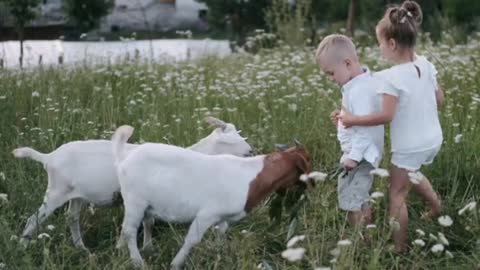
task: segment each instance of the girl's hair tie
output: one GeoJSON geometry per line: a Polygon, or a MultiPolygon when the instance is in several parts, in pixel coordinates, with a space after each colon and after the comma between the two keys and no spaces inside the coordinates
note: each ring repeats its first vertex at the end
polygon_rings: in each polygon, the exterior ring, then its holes
{"type": "Polygon", "coordinates": [[[401,24],[405,23],[405,22],[407,18],[407,16],[409,17],[413,17],[412,13],[409,11],[401,18],[400,22],[401,24]]]}

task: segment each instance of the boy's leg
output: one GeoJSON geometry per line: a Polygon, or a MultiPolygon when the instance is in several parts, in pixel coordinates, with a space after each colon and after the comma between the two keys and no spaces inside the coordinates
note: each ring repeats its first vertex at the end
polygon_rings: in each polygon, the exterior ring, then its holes
{"type": "Polygon", "coordinates": [[[339,201],[341,209],[348,211],[347,218],[349,225],[354,226],[369,224],[372,220],[372,211],[368,203],[370,196],[370,191],[373,181],[373,179],[369,172],[374,168],[368,162],[361,162],[355,169],[349,171],[347,175],[339,179],[339,201]]]}
{"type": "Polygon", "coordinates": [[[365,203],[360,211],[349,211],[347,215],[347,217],[349,224],[350,225],[354,227],[357,226],[364,226],[370,224],[372,221],[372,210],[369,205],[365,203]]]}
{"type": "Polygon", "coordinates": [[[404,252],[407,248],[408,230],[408,213],[406,205],[406,199],[408,195],[409,187],[408,171],[404,169],[399,168],[394,165],[392,165],[390,172],[390,183],[389,192],[390,202],[389,211],[390,217],[395,219],[399,223],[400,227],[398,230],[394,230],[393,234],[393,238],[395,246],[395,252],[400,253],[404,252]]]}

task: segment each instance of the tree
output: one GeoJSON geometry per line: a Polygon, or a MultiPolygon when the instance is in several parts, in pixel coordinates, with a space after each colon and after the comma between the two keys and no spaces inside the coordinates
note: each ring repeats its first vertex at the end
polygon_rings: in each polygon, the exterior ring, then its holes
{"type": "Polygon", "coordinates": [[[114,6],[114,0],[64,0],[64,7],[68,22],[74,26],[82,32],[86,32],[97,27],[98,27],[100,20],[103,16],[107,15],[114,6]]]}
{"type": "Polygon", "coordinates": [[[350,0],[350,2],[348,12],[347,25],[346,29],[348,34],[352,37],[354,36],[354,30],[355,32],[354,25],[355,27],[354,22],[357,1],[355,0],[350,0]]]}
{"type": "Polygon", "coordinates": [[[214,28],[223,31],[229,24],[235,35],[240,35],[255,29],[264,29],[266,25],[264,15],[265,9],[271,4],[271,0],[197,0],[195,1],[205,3],[208,7],[207,19],[208,19],[210,25],[214,28]]]}
{"type": "Polygon", "coordinates": [[[23,52],[24,34],[25,26],[36,17],[36,13],[35,9],[41,1],[38,0],[0,0],[2,2],[10,9],[10,12],[14,19],[14,26],[16,31],[18,35],[18,38],[20,42],[20,53],[19,62],[21,68],[23,65],[23,52]]]}

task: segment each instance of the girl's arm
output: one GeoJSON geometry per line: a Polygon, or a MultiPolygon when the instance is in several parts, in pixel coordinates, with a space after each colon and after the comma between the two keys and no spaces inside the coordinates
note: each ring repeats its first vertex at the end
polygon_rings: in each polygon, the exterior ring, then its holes
{"type": "Polygon", "coordinates": [[[379,125],[386,124],[391,122],[394,116],[396,110],[397,102],[397,98],[398,97],[386,94],[382,94],[382,111],[368,115],[360,116],[354,115],[352,114],[344,108],[341,109],[345,112],[339,115],[338,117],[346,128],[353,126],[374,126],[379,125]]]}

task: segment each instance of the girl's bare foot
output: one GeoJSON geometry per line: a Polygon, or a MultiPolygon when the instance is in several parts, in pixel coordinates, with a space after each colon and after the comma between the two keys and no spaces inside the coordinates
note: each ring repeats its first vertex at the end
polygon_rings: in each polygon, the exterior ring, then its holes
{"type": "Polygon", "coordinates": [[[430,203],[430,210],[425,212],[421,214],[421,219],[424,220],[429,221],[439,216],[440,216],[442,208],[442,201],[440,196],[437,192],[436,194],[437,196],[437,201],[436,199],[435,203],[430,203]]]}

